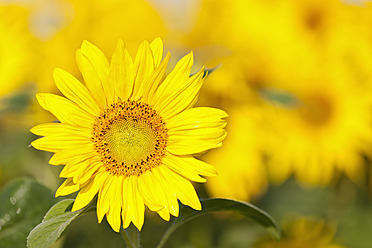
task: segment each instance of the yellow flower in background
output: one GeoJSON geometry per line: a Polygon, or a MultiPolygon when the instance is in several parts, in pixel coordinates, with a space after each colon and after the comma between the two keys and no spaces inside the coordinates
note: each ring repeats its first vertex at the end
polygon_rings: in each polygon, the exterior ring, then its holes
{"type": "MultiPolygon", "coordinates": [[[[327,185],[333,180],[338,178],[341,173],[345,174],[356,183],[364,183],[365,165],[363,155],[371,156],[370,147],[372,140],[371,113],[372,57],[367,55],[372,53],[372,48],[366,31],[360,32],[363,28],[357,26],[353,29],[343,27],[338,28],[344,32],[330,37],[319,47],[306,57],[308,61],[304,67],[301,63],[291,66],[295,70],[282,73],[276,73],[276,81],[272,85],[293,95],[297,103],[289,108],[280,108],[274,107],[270,110],[264,110],[268,122],[272,123],[271,128],[267,129],[268,141],[266,152],[269,157],[268,163],[271,180],[282,182],[293,174],[299,181],[309,185],[327,185]],[[352,30],[356,32],[352,43],[346,40],[352,35],[352,30]]],[[[353,7],[349,12],[355,13],[353,7]]],[[[265,90],[264,86],[261,90],[265,90]]]]}
{"type": "Polygon", "coordinates": [[[0,54],[1,58],[0,63],[0,78],[1,82],[0,93],[0,97],[8,93],[23,84],[30,81],[32,77],[32,67],[31,62],[33,58],[32,54],[35,53],[34,49],[35,41],[29,33],[27,28],[27,10],[23,8],[15,6],[6,6],[0,5],[0,54]]]}
{"type": "Polygon", "coordinates": [[[328,184],[342,172],[356,182],[363,182],[364,174],[362,153],[369,154],[370,145],[372,141],[370,88],[358,84],[344,71],[340,68],[336,71],[325,69],[321,78],[320,67],[317,75],[309,76],[302,78],[293,78],[291,87],[287,86],[297,99],[296,106],[290,109],[273,107],[266,113],[267,121],[273,125],[267,131],[267,151],[269,158],[268,162],[271,178],[275,181],[284,181],[293,173],[302,182],[309,184],[318,184],[323,185],[328,184]]]}
{"type": "Polygon", "coordinates": [[[158,37],[150,44],[146,41],[141,44],[134,61],[120,40],[109,64],[102,52],[92,44],[85,41],[77,53],[77,63],[87,86],[82,85],[75,77],[60,69],[54,70],[54,77],[57,87],[68,98],[46,93],[37,95],[40,105],[58,118],[61,123],[46,123],[32,128],[31,132],[44,137],[31,142],[35,148],[56,153],[49,162],[54,165],[66,165],[59,175],[66,179],[56,192],[56,196],[67,195],[80,190],[74,203],[72,211],[84,208],[98,193],[97,214],[100,223],[105,215],[113,230],[119,231],[122,219],[124,229],[132,222],[139,230],[143,226],[145,205],[151,210],[157,212],[164,220],[169,220],[170,214],[177,217],[179,212],[178,199],[184,204],[198,210],[202,208],[192,184],[188,181],[205,182],[199,175],[212,176],[216,174],[214,167],[193,157],[193,155],[213,148],[220,147],[226,135],[225,127],[227,114],[219,109],[203,107],[192,108],[197,98],[199,90],[205,79],[203,68],[190,77],[190,71],[193,64],[193,54],[189,53],[179,61],[171,73],[165,77],[165,71],[170,57],[169,53],[162,61],[163,47],[162,42],[158,37]]]}
{"type": "Polygon", "coordinates": [[[303,37],[311,42],[319,42],[321,43],[334,36],[338,35],[344,25],[355,25],[355,23],[346,23],[347,19],[351,17],[357,7],[355,6],[347,5],[343,2],[339,0],[329,0],[325,1],[317,0],[300,0],[295,2],[287,2],[287,7],[293,21],[291,22],[294,27],[294,32],[303,37]]]}
{"type": "Polygon", "coordinates": [[[267,173],[266,169],[262,164],[262,146],[263,142],[261,138],[263,134],[258,133],[264,131],[259,126],[261,122],[261,108],[248,107],[244,106],[232,108],[229,112],[229,119],[228,132],[229,134],[224,142],[224,146],[220,149],[210,152],[203,157],[205,161],[216,166],[218,173],[217,177],[210,178],[206,184],[208,192],[214,197],[219,197],[230,198],[244,201],[248,201],[261,195],[267,189],[267,173]]]}
{"type": "MultiPolygon", "coordinates": [[[[164,36],[166,33],[163,23],[156,11],[146,2],[142,0],[111,0],[107,1],[91,0],[72,0],[64,1],[44,0],[47,2],[58,2],[53,5],[57,5],[62,19],[53,21],[61,24],[58,30],[53,30],[52,35],[48,37],[43,36],[42,53],[41,72],[37,82],[39,87],[39,92],[52,91],[57,91],[51,79],[51,70],[54,68],[64,68],[74,74],[78,74],[78,69],[72,62],[75,58],[75,52],[79,47],[82,40],[88,40],[100,47],[104,53],[111,54],[115,49],[114,45],[119,38],[125,37],[127,47],[131,50],[136,48],[137,44],[143,40],[151,40],[159,36],[164,36]]],[[[48,13],[53,13],[53,17],[58,15],[50,10],[44,12],[45,23],[50,18],[48,13]]],[[[44,13],[39,13],[40,17],[41,20],[44,13]]]]}
{"type": "MultiPolygon", "coordinates": [[[[209,87],[213,91],[224,96],[229,95],[232,91],[234,96],[231,100],[235,102],[248,102],[252,101],[251,91],[267,85],[275,84],[277,75],[292,73],[294,64],[297,70],[307,69],[309,63],[313,62],[306,59],[315,51],[294,31],[293,16],[290,12],[287,1],[266,1],[250,0],[246,1],[238,0],[230,1],[227,6],[224,1],[216,1],[204,0],[199,20],[193,31],[187,39],[190,46],[201,47],[205,50],[218,44],[222,44],[229,53],[221,54],[216,61],[224,65],[218,72],[219,76],[214,77],[209,87]],[[226,80],[220,80],[223,73],[226,80]]],[[[213,51],[204,56],[215,58],[218,51],[213,51]]]]}
{"type": "Polygon", "coordinates": [[[254,247],[261,248],[270,248],[272,247],[279,248],[344,248],[346,247],[335,242],[336,227],[334,223],[325,221],[321,219],[313,217],[293,217],[285,219],[282,226],[283,230],[283,237],[279,242],[275,243],[271,240],[259,241],[254,247]]]}
{"type": "MultiPolygon", "coordinates": [[[[313,67],[315,57],[321,55],[323,59],[327,56],[343,55],[344,46],[351,46],[350,37],[358,41],[367,38],[370,32],[366,27],[362,13],[362,7],[346,5],[339,0],[331,0],[327,1],[315,0],[284,1],[280,0],[269,1],[249,0],[232,0],[227,6],[224,1],[218,1],[204,0],[198,21],[192,33],[186,39],[189,45],[204,48],[213,46],[217,44],[224,45],[231,51],[229,61],[235,60],[237,70],[245,73],[244,83],[255,89],[262,86],[273,85],[280,86],[276,81],[277,76],[283,74],[287,75],[308,70],[313,67]],[[294,66],[297,71],[292,71],[294,66]]],[[[225,84],[233,88],[237,81],[242,79],[232,74],[225,84]]],[[[213,50],[209,56],[215,56],[213,50]]],[[[219,62],[226,64],[226,59],[219,62]]]]}
{"type": "MultiPolygon", "coordinates": [[[[283,1],[279,0],[269,1],[250,0],[246,1],[234,0],[227,5],[222,1],[204,0],[199,20],[188,40],[189,44],[209,48],[216,44],[223,44],[231,54],[216,60],[223,63],[222,68],[213,75],[203,91],[207,92],[204,100],[208,105],[208,100],[217,106],[228,109],[235,105],[245,106],[252,109],[257,109],[266,124],[259,127],[259,131],[253,132],[251,139],[265,141],[260,152],[255,144],[246,145],[245,154],[252,154],[252,164],[261,163],[262,168],[268,166],[270,179],[281,183],[293,175],[302,183],[316,185],[327,185],[343,172],[355,182],[363,183],[364,165],[362,154],[370,155],[371,133],[371,110],[372,62],[371,30],[366,25],[369,12],[358,6],[349,6],[338,0],[323,1],[317,0],[283,1]],[[263,104],[264,94],[270,91],[288,93],[294,97],[298,105],[287,108],[277,102],[272,106],[263,104]],[[262,151],[269,158],[267,163],[254,158],[262,151]]],[[[246,159],[237,157],[234,165],[247,164],[246,159]]],[[[209,184],[211,192],[217,192],[220,187],[216,184],[209,184]]],[[[222,152],[217,160],[224,160],[227,155],[222,152]]],[[[251,191],[247,188],[245,193],[249,195],[251,191]]]]}

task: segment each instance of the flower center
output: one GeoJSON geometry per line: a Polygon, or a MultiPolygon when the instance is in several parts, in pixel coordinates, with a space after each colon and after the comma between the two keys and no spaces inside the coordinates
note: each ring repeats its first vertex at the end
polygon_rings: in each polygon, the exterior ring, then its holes
{"type": "Polygon", "coordinates": [[[140,119],[139,121],[131,119],[123,119],[114,122],[108,130],[104,136],[104,138],[107,142],[107,146],[111,152],[112,156],[119,161],[125,161],[129,163],[137,163],[146,158],[148,154],[154,153],[155,148],[155,134],[150,125],[140,119]]]}
{"type": "Polygon", "coordinates": [[[314,10],[309,12],[307,17],[306,20],[307,27],[312,30],[316,30],[321,26],[322,22],[322,13],[320,11],[314,10]]]}
{"type": "Polygon", "coordinates": [[[116,103],[105,109],[96,120],[93,126],[93,132],[92,139],[96,150],[100,156],[102,162],[105,167],[111,174],[128,176],[139,175],[160,165],[165,154],[165,150],[167,143],[167,130],[161,117],[147,104],[134,101],[125,101],[116,103]]]}
{"type": "Polygon", "coordinates": [[[305,122],[313,126],[320,126],[325,124],[331,119],[334,112],[334,109],[329,99],[322,95],[313,95],[303,100],[304,100],[305,105],[304,107],[300,109],[300,114],[305,122]]]}

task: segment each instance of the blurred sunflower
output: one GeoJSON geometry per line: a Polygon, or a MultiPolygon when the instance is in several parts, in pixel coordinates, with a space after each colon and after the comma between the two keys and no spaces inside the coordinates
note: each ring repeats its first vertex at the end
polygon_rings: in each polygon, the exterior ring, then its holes
{"type": "Polygon", "coordinates": [[[329,0],[325,1],[317,0],[300,0],[295,2],[287,2],[287,8],[293,19],[292,24],[294,27],[294,33],[307,39],[320,43],[336,35],[343,27],[343,25],[351,25],[347,23],[347,19],[351,17],[350,14],[355,13],[349,10],[354,7],[347,5],[342,1],[338,0],[329,0]]]}
{"type": "MultiPolygon", "coordinates": [[[[217,96],[223,108],[229,108],[233,103],[259,109],[266,123],[255,134],[266,143],[263,147],[269,158],[268,162],[269,173],[273,181],[284,181],[293,174],[302,182],[310,184],[326,184],[343,172],[356,182],[362,182],[364,162],[361,153],[369,154],[371,140],[370,98],[372,73],[372,48],[370,40],[371,30],[366,29],[363,9],[357,6],[349,6],[338,0],[324,1],[301,0],[297,1],[264,1],[250,0],[246,1],[234,0],[227,5],[222,1],[214,1],[204,0],[199,20],[188,42],[197,46],[209,46],[220,43],[232,51],[229,56],[219,59],[223,63],[227,61],[234,64],[215,72],[219,77],[212,77],[205,90],[212,96],[217,96]],[[275,106],[262,105],[261,97],[266,100],[271,97],[282,98],[268,101],[275,106]],[[361,20],[354,21],[358,15],[361,20]],[[288,104],[293,106],[286,108],[288,104]]],[[[256,153],[257,147],[252,144],[246,148],[251,149],[256,153]]]]}
{"type": "Polygon", "coordinates": [[[282,248],[344,248],[346,247],[334,241],[336,232],[336,228],[334,224],[314,217],[298,217],[294,218],[292,217],[286,219],[282,225],[283,231],[283,237],[278,243],[274,244],[272,240],[263,240],[256,243],[254,247],[261,248],[269,248],[271,247],[282,248]]]}
{"type": "MultiPolygon", "coordinates": [[[[343,6],[342,10],[333,14],[345,17],[334,28],[341,31],[334,35],[328,34],[327,40],[312,49],[312,53],[306,57],[307,62],[305,67],[301,62],[297,65],[293,64],[290,68],[296,68],[295,72],[276,73],[276,80],[271,85],[287,90],[296,96],[297,105],[289,109],[283,108],[270,111],[266,114],[273,124],[272,132],[269,141],[273,142],[272,146],[268,145],[267,152],[271,158],[269,162],[269,171],[274,181],[282,181],[289,177],[293,171],[299,181],[309,184],[316,184],[325,185],[337,178],[340,173],[344,173],[355,182],[363,184],[365,172],[363,154],[370,156],[370,145],[372,141],[371,115],[372,57],[366,54],[372,54],[372,47],[369,39],[371,32],[366,31],[360,23],[345,24],[346,16],[354,16],[363,13],[354,6],[349,9],[343,6]],[[348,39],[353,35],[353,43],[348,39]]],[[[266,90],[262,87],[259,91],[266,90]]]]}
{"type": "MultiPolygon", "coordinates": [[[[254,90],[275,83],[277,75],[294,71],[291,68],[295,65],[300,69],[306,70],[309,66],[306,58],[312,58],[313,48],[303,42],[294,29],[292,22],[294,18],[289,9],[287,1],[264,1],[250,0],[246,1],[238,0],[230,1],[228,6],[224,1],[216,1],[204,0],[198,21],[193,31],[187,38],[189,46],[207,48],[222,44],[228,52],[221,54],[221,48],[210,51],[209,58],[215,58],[217,53],[221,55],[215,61],[224,65],[217,73],[221,74],[211,79],[217,83],[209,83],[211,89],[225,95],[231,93],[235,95],[234,99],[251,101],[252,96],[242,95],[242,92],[250,94],[248,87],[254,90]],[[222,72],[225,71],[224,80],[220,80],[222,72]],[[300,60],[301,67],[298,66],[300,60]]],[[[210,62],[205,59],[204,63],[210,62]]]]}
{"type": "Polygon", "coordinates": [[[224,142],[224,146],[217,151],[211,151],[204,157],[205,161],[216,166],[219,175],[208,180],[206,186],[210,194],[214,197],[222,197],[235,199],[244,201],[248,201],[252,198],[260,196],[267,189],[267,173],[265,168],[262,164],[262,142],[261,138],[263,135],[258,133],[264,129],[258,127],[261,122],[260,108],[250,107],[237,107],[229,110],[229,124],[227,129],[229,134],[224,142]]]}
{"type": "Polygon", "coordinates": [[[318,74],[299,79],[292,78],[291,87],[287,86],[296,96],[297,105],[290,109],[274,107],[265,114],[272,125],[268,132],[267,152],[270,158],[268,164],[271,177],[274,181],[282,181],[288,178],[292,172],[302,182],[312,184],[327,184],[341,172],[345,173],[356,182],[362,182],[364,170],[362,153],[368,154],[372,140],[371,117],[371,101],[369,88],[357,84],[348,74],[341,70],[333,71],[325,69],[324,74],[319,67],[318,74]]]}
{"type": "Polygon", "coordinates": [[[37,98],[41,106],[55,115],[62,122],[42,124],[31,129],[31,132],[44,137],[31,142],[35,148],[56,153],[49,162],[54,165],[66,164],[59,176],[67,178],[57,191],[56,196],[67,195],[80,190],[73,206],[72,211],[85,207],[98,192],[97,215],[100,223],[105,215],[113,230],[119,232],[122,219],[124,229],[132,222],[140,230],[144,221],[145,204],[151,210],[157,212],[164,220],[169,220],[170,215],[178,216],[179,210],[178,199],[184,204],[198,210],[202,208],[192,184],[186,179],[198,182],[206,182],[200,175],[211,176],[216,174],[214,167],[194,158],[193,154],[200,153],[213,148],[220,147],[226,135],[225,127],[227,114],[221,110],[213,108],[192,108],[196,101],[199,90],[204,81],[204,68],[190,77],[190,71],[193,64],[193,54],[189,53],[179,61],[172,72],[165,77],[165,71],[170,57],[169,53],[162,62],[163,46],[162,41],[158,38],[150,44],[146,41],[142,43],[133,62],[123,43],[119,41],[110,64],[100,50],[90,43],[85,41],[77,53],[77,61],[85,82],[86,87],[70,74],[60,69],[54,70],[54,77],[57,87],[67,98],[51,94],[38,94],[37,98]]]}
{"type": "MultiPolygon", "coordinates": [[[[224,45],[231,53],[227,56],[220,55],[219,62],[224,64],[233,63],[238,73],[230,73],[230,79],[223,83],[233,89],[242,80],[250,87],[254,89],[267,86],[282,87],[276,78],[282,75],[290,80],[290,74],[297,73],[306,73],[313,68],[314,63],[322,63],[328,56],[337,57],[343,60],[352,53],[345,55],[345,47],[349,48],[355,45],[354,40],[350,43],[350,36],[354,37],[358,45],[357,50],[361,40],[368,41],[368,37],[371,37],[370,30],[366,29],[365,21],[368,11],[358,6],[347,5],[339,0],[322,1],[318,0],[283,1],[279,0],[268,1],[250,0],[231,0],[227,6],[224,1],[203,0],[202,6],[198,20],[192,32],[186,39],[190,47],[203,47],[203,49],[220,44],[224,45]]],[[[211,50],[209,57],[215,58],[216,50],[211,50]]],[[[359,52],[357,56],[367,56],[369,50],[365,50],[364,54],[359,52]]]]}

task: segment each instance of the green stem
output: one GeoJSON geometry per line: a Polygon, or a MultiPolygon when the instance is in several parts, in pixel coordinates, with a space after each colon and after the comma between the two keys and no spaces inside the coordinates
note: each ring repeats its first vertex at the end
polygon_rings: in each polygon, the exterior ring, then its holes
{"type": "Polygon", "coordinates": [[[162,237],[159,243],[156,247],[157,248],[163,248],[163,247],[170,236],[171,236],[172,232],[177,228],[174,225],[174,221],[171,225],[166,231],[162,237]]]}
{"type": "Polygon", "coordinates": [[[121,231],[120,231],[123,238],[126,243],[128,248],[140,248],[140,233],[136,227],[132,224],[126,229],[121,228],[121,231]]]}

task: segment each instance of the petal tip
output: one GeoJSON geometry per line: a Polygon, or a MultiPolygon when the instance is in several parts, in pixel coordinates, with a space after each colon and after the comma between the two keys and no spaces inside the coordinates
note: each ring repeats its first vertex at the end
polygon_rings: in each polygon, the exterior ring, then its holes
{"type": "Polygon", "coordinates": [[[194,56],[193,51],[191,51],[186,55],[188,63],[192,65],[193,63],[194,56]]]}
{"type": "Polygon", "coordinates": [[[93,44],[86,40],[83,40],[81,47],[82,50],[84,50],[89,47],[94,46],[93,44]]]}
{"type": "Polygon", "coordinates": [[[60,68],[53,68],[53,76],[59,73],[63,72],[64,71],[60,68]]]}
{"type": "MultiPolygon", "coordinates": [[[[36,129],[37,131],[36,127],[37,126],[33,127],[29,130],[29,131],[34,134],[37,135],[36,132],[37,132],[36,129]]],[[[32,142],[31,143],[32,145],[32,142]]]]}
{"type": "Polygon", "coordinates": [[[163,44],[162,39],[160,37],[156,37],[152,42],[152,43],[156,44],[154,43],[163,44]]]}
{"type": "Polygon", "coordinates": [[[57,162],[55,156],[53,155],[48,162],[49,164],[54,165],[59,165],[61,164],[57,162]]]}
{"type": "Polygon", "coordinates": [[[121,48],[119,49],[124,49],[125,45],[123,40],[122,39],[118,39],[116,49],[121,48]]]}
{"type": "Polygon", "coordinates": [[[138,230],[141,231],[141,230],[143,226],[143,221],[142,223],[140,222],[136,223],[133,223],[138,230]]]}
{"type": "Polygon", "coordinates": [[[38,149],[39,151],[38,144],[39,142],[37,141],[41,138],[37,139],[31,142],[30,145],[36,149],[38,149]]]}
{"type": "Polygon", "coordinates": [[[83,208],[84,207],[86,206],[79,206],[76,201],[76,199],[71,210],[71,212],[74,212],[83,208]]]}
{"type": "Polygon", "coordinates": [[[46,107],[45,100],[45,93],[37,93],[36,96],[36,98],[39,104],[44,108],[46,107]]]}

